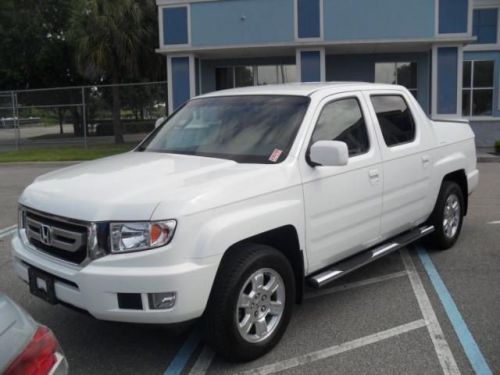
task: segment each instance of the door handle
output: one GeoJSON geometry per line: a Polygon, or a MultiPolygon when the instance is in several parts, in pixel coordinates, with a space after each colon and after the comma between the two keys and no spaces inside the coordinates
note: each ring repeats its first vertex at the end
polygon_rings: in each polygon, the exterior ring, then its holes
{"type": "Polygon", "coordinates": [[[430,162],[430,157],[427,155],[423,155],[421,159],[424,166],[425,167],[429,166],[430,162]]]}
{"type": "Polygon", "coordinates": [[[368,173],[369,177],[372,184],[377,184],[379,181],[380,174],[378,169],[372,169],[368,171],[368,173]]]}

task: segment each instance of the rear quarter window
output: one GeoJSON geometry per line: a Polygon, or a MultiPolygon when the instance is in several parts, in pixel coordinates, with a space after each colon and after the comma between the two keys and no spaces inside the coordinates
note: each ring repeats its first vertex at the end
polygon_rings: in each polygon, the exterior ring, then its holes
{"type": "Polygon", "coordinates": [[[399,95],[372,95],[371,99],[385,143],[389,147],[411,142],[415,139],[416,131],[413,117],[405,99],[399,95]]]}

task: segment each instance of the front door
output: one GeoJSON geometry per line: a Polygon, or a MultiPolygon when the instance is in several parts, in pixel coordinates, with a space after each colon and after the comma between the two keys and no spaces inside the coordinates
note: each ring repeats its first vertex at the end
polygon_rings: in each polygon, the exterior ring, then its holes
{"type": "Polygon", "coordinates": [[[320,140],[336,140],[345,142],[348,146],[349,154],[348,164],[344,166],[313,166],[307,160],[308,150],[301,164],[305,202],[306,225],[306,240],[310,273],[376,243],[379,238],[383,179],[380,153],[364,97],[358,91],[330,96],[324,100],[315,116],[315,125],[311,135],[309,145],[320,140]]]}

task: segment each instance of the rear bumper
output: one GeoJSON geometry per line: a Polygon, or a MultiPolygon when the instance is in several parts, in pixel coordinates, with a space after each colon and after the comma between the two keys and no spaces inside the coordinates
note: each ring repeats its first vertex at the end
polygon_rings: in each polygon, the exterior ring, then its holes
{"type": "Polygon", "coordinates": [[[96,318],[104,320],[144,323],[179,323],[200,317],[204,311],[218,266],[219,257],[203,258],[198,262],[188,262],[174,265],[150,267],[133,267],[113,266],[110,261],[101,263],[97,260],[82,268],[56,259],[39,252],[16,235],[12,241],[13,264],[16,274],[25,281],[29,282],[28,267],[35,267],[55,277],[54,287],[57,299],[61,301],[87,311],[96,318]],[[171,309],[153,310],[149,308],[148,293],[176,292],[177,296],[175,304],[171,309]],[[140,294],[142,308],[129,309],[119,308],[118,293],[129,293],[140,294]]]}

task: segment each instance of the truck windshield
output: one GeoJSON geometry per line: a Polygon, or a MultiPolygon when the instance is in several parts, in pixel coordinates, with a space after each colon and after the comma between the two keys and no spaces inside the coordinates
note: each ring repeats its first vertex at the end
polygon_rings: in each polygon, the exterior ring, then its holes
{"type": "Polygon", "coordinates": [[[202,156],[228,159],[243,163],[277,163],[285,159],[291,147],[310,101],[308,97],[296,96],[244,95],[194,99],[190,101],[151,134],[140,146],[137,150],[202,156]]]}

